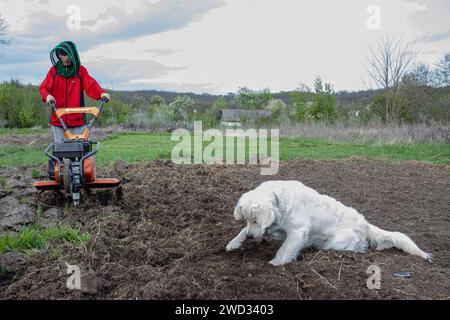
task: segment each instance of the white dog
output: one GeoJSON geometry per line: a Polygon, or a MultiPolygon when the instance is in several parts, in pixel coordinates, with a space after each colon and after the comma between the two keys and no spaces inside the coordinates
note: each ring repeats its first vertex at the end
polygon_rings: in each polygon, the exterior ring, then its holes
{"type": "Polygon", "coordinates": [[[355,210],[328,196],[321,194],[297,181],[269,181],[263,183],[255,189],[244,194],[240,198],[234,211],[235,220],[247,219],[247,224],[235,238],[229,242],[226,248],[229,251],[239,248],[247,238],[260,239],[264,236],[272,236],[285,240],[273,259],[269,262],[276,266],[285,264],[294,260],[301,249],[312,246],[324,250],[345,250],[359,252],[367,252],[369,245],[380,251],[381,250],[393,247],[400,249],[410,254],[419,256],[431,262],[431,255],[424,252],[407,236],[399,232],[388,232],[368,223],[363,216],[355,210]]]}

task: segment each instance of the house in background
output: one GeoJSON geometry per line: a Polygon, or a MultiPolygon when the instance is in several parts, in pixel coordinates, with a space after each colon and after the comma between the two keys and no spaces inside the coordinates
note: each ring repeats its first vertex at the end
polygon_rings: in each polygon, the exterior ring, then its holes
{"type": "Polygon", "coordinates": [[[245,123],[253,123],[263,118],[269,118],[272,114],[272,112],[267,110],[254,110],[232,109],[221,109],[219,116],[221,126],[226,127],[241,127],[245,123]]]}

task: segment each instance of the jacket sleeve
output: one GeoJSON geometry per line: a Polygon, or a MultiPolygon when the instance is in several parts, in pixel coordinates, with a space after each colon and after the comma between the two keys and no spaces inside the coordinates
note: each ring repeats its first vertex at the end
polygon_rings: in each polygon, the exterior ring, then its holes
{"type": "Polygon", "coordinates": [[[81,77],[84,90],[89,97],[93,99],[98,100],[101,98],[101,94],[105,92],[100,86],[95,79],[90,76],[87,70],[84,66],[80,66],[79,73],[81,77]]]}
{"type": "Polygon", "coordinates": [[[42,83],[41,84],[39,88],[39,91],[41,95],[43,103],[44,102],[45,102],[47,97],[49,94],[53,95],[53,83],[54,75],[56,71],[54,67],[51,67],[42,83]]]}

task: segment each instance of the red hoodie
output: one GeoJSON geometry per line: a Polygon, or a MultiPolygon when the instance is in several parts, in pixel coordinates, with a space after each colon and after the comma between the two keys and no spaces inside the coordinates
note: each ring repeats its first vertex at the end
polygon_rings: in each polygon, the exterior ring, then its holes
{"type": "MultiPolygon", "coordinates": [[[[45,78],[40,86],[39,91],[44,102],[49,94],[55,98],[57,108],[72,107],[80,107],[84,106],[84,100],[83,89],[91,99],[99,100],[104,92],[95,79],[90,76],[86,68],[81,65],[78,71],[78,75],[72,78],[65,78],[56,73],[56,67],[51,67],[45,78]]],[[[61,116],[67,126],[81,126],[86,123],[84,114],[69,114],[61,116]]],[[[60,122],[52,110],[52,116],[50,124],[54,126],[61,126],[60,122]]]]}

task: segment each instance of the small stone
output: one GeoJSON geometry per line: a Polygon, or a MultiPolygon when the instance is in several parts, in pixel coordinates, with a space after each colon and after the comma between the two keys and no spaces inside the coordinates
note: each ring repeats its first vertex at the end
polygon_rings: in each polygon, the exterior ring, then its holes
{"type": "Polygon", "coordinates": [[[0,226],[4,228],[9,228],[13,229],[17,231],[21,229],[22,226],[32,223],[34,220],[35,215],[34,210],[29,207],[25,205],[21,205],[15,209],[10,213],[4,216],[4,217],[0,222],[0,226]]]}
{"type": "Polygon", "coordinates": [[[397,277],[404,278],[410,278],[411,276],[411,272],[394,272],[393,275],[397,277]]]}

